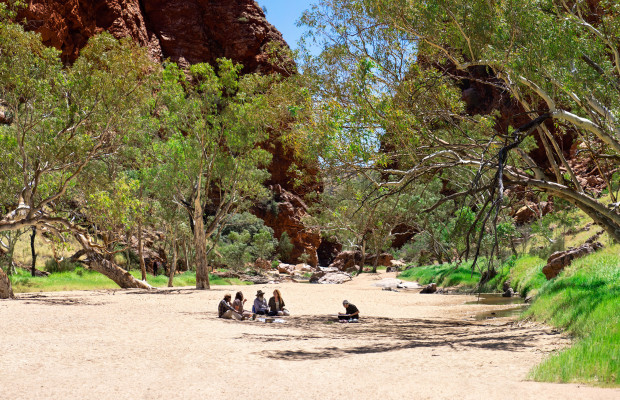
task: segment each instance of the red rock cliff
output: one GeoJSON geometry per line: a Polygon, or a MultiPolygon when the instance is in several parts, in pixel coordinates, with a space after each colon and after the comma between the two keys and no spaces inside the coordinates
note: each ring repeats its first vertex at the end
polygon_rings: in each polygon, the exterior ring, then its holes
{"type": "Polygon", "coordinates": [[[153,56],[159,59],[170,59],[184,66],[201,62],[213,63],[218,57],[226,57],[244,65],[246,72],[286,72],[269,62],[269,43],[287,46],[280,32],[268,23],[262,10],[254,0],[94,0],[90,1],[70,0],[30,0],[28,8],[19,15],[27,20],[27,28],[39,32],[46,44],[61,49],[64,61],[72,62],[91,36],[105,30],[118,38],[130,36],[143,46],[148,46],[153,56]]]}

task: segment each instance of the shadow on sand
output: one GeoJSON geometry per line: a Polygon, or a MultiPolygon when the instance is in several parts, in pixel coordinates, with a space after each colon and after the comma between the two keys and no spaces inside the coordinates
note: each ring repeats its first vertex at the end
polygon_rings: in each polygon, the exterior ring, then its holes
{"type": "Polygon", "coordinates": [[[258,354],[272,359],[293,361],[325,359],[360,354],[383,353],[421,347],[436,348],[446,347],[456,351],[463,351],[472,348],[503,351],[525,351],[535,347],[537,337],[558,333],[517,327],[511,322],[490,325],[485,323],[453,320],[370,318],[365,318],[360,324],[340,324],[324,317],[308,317],[287,318],[286,327],[300,329],[303,333],[299,335],[257,334],[246,333],[238,339],[264,342],[329,340],[342,345],[323,347],[318,347],[311,351],[301,350],[266,350],[258,354]],[[360,338],[367,338],[367,344],[355,346],[346,346],[352,340],[359,341],[360,338]]]}

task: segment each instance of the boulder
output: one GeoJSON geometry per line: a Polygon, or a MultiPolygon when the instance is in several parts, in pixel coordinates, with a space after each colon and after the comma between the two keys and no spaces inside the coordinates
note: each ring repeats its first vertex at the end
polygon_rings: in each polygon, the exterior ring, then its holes
{"type": "Polygon", "coordinates": [[[437,292],[437,284],[435,283],[431,283],[424,287],[420,293],[428,294],[437,292]]]}
{"type": "Polygon", "coordinates": [[[548,280],[552,279],[558,275],[563,269],[571,264],[573,260],[594,252],[603,247],[602,243],[595,241],[585,243],[581,246],[564,251],[555,252],[548,258],[547,263],[542,270],[548,280]]]}
{"type": "Polygon", "coordinates": [[[280,273],[287,274],[291,275],[290,274],[294,273],[295,270],[295,266],[290,264],[282,263],[281,262],[278,266],[278,272],[280,273]]]}
{"type": "Polygon", "coordinates": [[[357,251],[344,251],[338,254],[334,260],[329,266],[329,268],[334,268],[341,271],[346,271],[357,267],[361,262],[361,253],[357,251]]]}
{"type": "Polygon", "coordinates": [[[297,264],[294,266],[294,270],[296,271],[303,272],[313,272],[314,270],[309,264],[301,263],[302,264],[297,264]]]}
{"type": "Polygon", "coordinates": [[[272,267],[271,261],[260,258],[259,258],[255,261],[254,266],[254,268],[257,270],[261,270],[266,271],[271,269],[272,267]]]}
{"type": "Polygon", "coordinates": [[[419,289],[422,287],[416,282],[402,282],[397,285],[397,288],[402,289],[419,289]]]}
{"type": "Polygon", "coordinates": [[[377,267],[378,266],[385,266],[387,267],[392,266],[392,261],[394,260],[392,255],[388,253],[383,253],[379,255],[367,255],[366,257],[365,264],[368,265],[375,265],[375,261],[378,257],[378,259],[376,262],[377,267]]]}
{"type": "Polygon", "coordinates": [[[352,279],[350,274],[338,270],[334,268],[320,268],[320,270],[312,274],[310,278],[310,283],[342,283],[352,279]]]}
{"type": "Polygon", "coordinates": [[[507,297],[507,298],[515,296],[514,295],[514,291],[513,289],[509,287],[502,295],[502,297],[507,297]]]}
{"type": "Polygon", "coordinates": [[[372,284],[372,286],[380,287],[385,288],[394,288],[398,287],[398,285],[402,284],[402,281],[398,279],[392,278],[386,278],[372,284]]]}
{"type": "Polygon", "coordinates": [[[317,283],[322,284],[341,284],[352,280],[352,276],[350,274],[343,272],[332,272],[330,273],[326,273],[325,275],[318,279],[317,283]]]}

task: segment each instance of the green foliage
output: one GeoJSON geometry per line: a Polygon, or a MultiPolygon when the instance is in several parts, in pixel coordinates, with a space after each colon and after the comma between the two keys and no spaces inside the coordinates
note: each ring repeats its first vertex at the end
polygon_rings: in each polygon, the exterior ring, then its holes
{"type": "Polygon", "coordinates": [[[240,214],[235,214],[228,218],[226,223],[221,232],[221,239],[217,251],[222,256],[220,262],[236,270],[240,270],[246,263],[252,262],[259,258],[268,259],[273,255],[276,245],[276,241],[273,236],[273,230],[265,225],[263,221],[250,213],[245,212],[240,214]]]}
{"type": "Polygon", "coordinates": [[[58,262],[54,259],[48,259],[45,264],[45,271],[52,273],[66,272],[70,272],[74,271],[79,268],[82,268],[82,264],[78,262],[72,262],[67,259],[62,260],[58,262]]]}
{"type": "Polygon", "coordinates": [[[289,258],[294,248],[294,245],[293,245],[287,232],[285,232],[287,231],[283,232],[279,240],[278,245],[278,251],[281,258],[281,259],[286,260],[289,258]]]}
{"type": "MultiPolygon", "coordinates": [[[[152,95],[152,73],[156,68],[145,50],[126,39],[118,41],[106,33],[91,38],[74,64],[64,67],[57,50],[45,46],[38,35],[24,31],[20,25],[2,22],[0,29],[0,99],[12,118],[10,125],[0,125],[0,169],[11,179],[0,179],[0,204],[14,204],[20,195],[31,211],[29,224],[41,219],[40,224],[49,223],[56,230],[79,230],[63,207],[71,200],[78,204],[86,200],[87,193],[107,191],[115,176],[106,167],[106,163],[115,164],[115,157],[141,136],[147,101],[152,95]]],[[[99,215],[111,208],[111,202],[100,201],[99,215]]],[[[101,214],[103,222],[110,221],[101,214]]]]}

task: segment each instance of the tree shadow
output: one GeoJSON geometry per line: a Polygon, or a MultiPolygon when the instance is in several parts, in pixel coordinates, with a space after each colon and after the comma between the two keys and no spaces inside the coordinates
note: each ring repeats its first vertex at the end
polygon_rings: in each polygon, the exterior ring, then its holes
{"type": "Polygon", "coordinates": [[[40,304],[54,306],[83,306],[102,305],[106,303],[100,302],[92,302],[82,298],[54,297],[50,297],[49,295],[27,294],[20,294],[20,296],[14,300],[16,301],[20,301],[26,304],[40,304]]]}
{"type": "Polygon", "coordinates": [[[454,351],[466,351],[473,348],[502,351],[526,351],[536,346],[534,342],[539,337],[551,334],[559,334],[540,330],[532,330],[515,326],[512,322],[496,325],[474,322],[451,320],[368,318],[357,324],[342,324],[320,317],[292,317],[285,326],[297,328],[305,332],[298,336],[294,335],[244,334],[240,339],[264,342],[305,341],[327,340],[343,344],[326,347],[318,347],[312,350],[269,350],[257,353],[267,358],[290,361],[315,360],[333,358],[359,354],[384,353],[415,348],[449,348],[454,351]],[[352,346],[346,345],[353,340],[357,341],[361,338],[366,338],[366,344],[352,346]]]}

